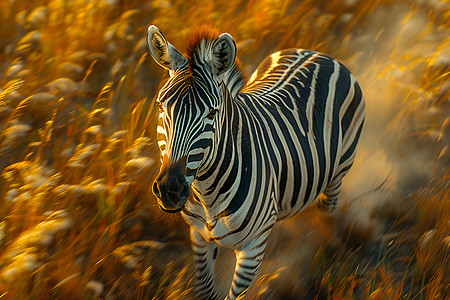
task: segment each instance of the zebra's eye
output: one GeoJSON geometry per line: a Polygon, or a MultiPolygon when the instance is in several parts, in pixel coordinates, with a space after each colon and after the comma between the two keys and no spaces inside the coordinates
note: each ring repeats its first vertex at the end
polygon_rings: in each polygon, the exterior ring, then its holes
{"type": "Polygon", "coordinates": [[[213,109],[207,114],[206,118],[210,119],[208,120],[213,120],[218,110],[217,109],[213,109]]]}

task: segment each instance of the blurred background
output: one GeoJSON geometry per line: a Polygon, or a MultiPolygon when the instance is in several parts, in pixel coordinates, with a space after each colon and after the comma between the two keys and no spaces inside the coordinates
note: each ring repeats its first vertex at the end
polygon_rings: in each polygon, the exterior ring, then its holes
{"type": "MultiPolygon", "coordinates": [[[[121,0],[0,0],[0,299],[192,299],[190,280],[194,271],[190,251],[187,226],[179,215],[161,213],[148,187],[159,169],[159,153],[155,142],[156,124],[155,94],[167,74],[148,56],[145,38],[148,25],[155,24],[175,47],[184,53],[186,41],[197,25],[208,23],[233,36],[238,45],[238,55],[249,77],[265,56],[281,49],[295,47],[325,52],[343,62],[359,81],[367,102],[367,118],[354,167],[344,181],[345,186],[336,212],[328,214],[309,209],[275,226],[263,265],[248,299],[450,299],[450,205],[449,201],[450,79],[450,3],[446,0],[303,0],[284,1],[268,0],[249,1],[121,0]]],[[[218,272],[224,294],[231,282],[233,252],[221,249],[218,272]]]]}

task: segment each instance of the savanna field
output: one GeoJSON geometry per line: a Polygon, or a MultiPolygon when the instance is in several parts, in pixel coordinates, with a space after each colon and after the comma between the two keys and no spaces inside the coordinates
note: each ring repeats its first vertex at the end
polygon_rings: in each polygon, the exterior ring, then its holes
{"type": "MultiPolygon", "coordinates": [[[[154,104],[157,92],[167,74],[149,56],[145,38],[148,26],[155,24],[173,45],[184,53],[186,41],[196,26],[208,23],[232,35],[237,43],[238,55],[249,78],[264,57],[278,50],[295,47],[323,52],[343,62],[359,81],[366,99],[367,115],[354,167],[344,181],[343,193],[335,213],[327,214],[311,208],[290,219],[277,223],[272,233],[265,259],[248,295],[252,299],[450,299],[450,2],[446,0],[373,0],[256,1],[116,0],[0,0],[0,299],[195,299],[190,284],[194,270],[190,249],[188,227],[178,214],[164,214],[158,207],[149,187],[159,169],[159,152],[156,142],[157,109],[154,104]]],[[[231,251],[221,250],[217,273],[220,278],[231,279],[234,255],[231,251]]],[[[230,283],[222,282],[224,294],[230,283]]]]}

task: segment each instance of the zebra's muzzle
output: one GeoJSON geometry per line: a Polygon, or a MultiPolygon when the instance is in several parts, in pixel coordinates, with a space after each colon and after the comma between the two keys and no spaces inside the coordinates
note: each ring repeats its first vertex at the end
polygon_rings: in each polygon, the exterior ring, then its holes
{"type": "Polygon", "coordinates": [[[153,184],[152,190],[157,199],[158,204],[164,212],[174,213],[182,210],[189,197],[190,192],[190,188],[184,176],[185,163],[178,163],[170,166],[164,163],[161,167],[160,171],[153,184]]]}

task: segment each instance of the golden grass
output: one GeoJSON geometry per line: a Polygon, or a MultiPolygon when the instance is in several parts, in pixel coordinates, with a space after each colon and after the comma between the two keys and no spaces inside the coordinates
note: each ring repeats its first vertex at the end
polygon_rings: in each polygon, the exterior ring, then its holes
{"type": "MultiPolygon", "coordinates": [[[[372,212],[372,226],[356,226],[344,206],[331,221],[314,215],[304,222],[314,228],[317,238],[309,247],[301,236],[289,243],[310,249],[312,256],[305,268],[305,258],[294,246],[283,261],[256,281],[250,299],[442,299],[450,297],[450,274],[449,139],[450,9],[447,1],[354,0],[274,1],[223,1],[61,0],[23,1],[0,0],[0,258],[0,299],[92,299],[104,297],[131,299],[189,299],[192,273],[187,227],[179,216],[165,215],[158,210],[148,188],[158,169],[159,155],[155,140],[156,113],[152,100],[160,85],[162,70],[149,59],[145,38],[147,27],[155,23],[182,53],[186,39],[196,26],[206,22],[234,35],[245,70],[250,73],[266,55],[283,48],[298,47],[325,52],[343,61],[361,82],[369,105],[365,143],[370,146],[371,136],[399,158],[415,149],[422,151],[433,165],[431,175],[421,182],[409,173],[402,174],[398,191],[388,196],[389,200],[372,212]],[[284,279],[302,281],[289,291],[284,279]]],[[[283,238],[274,238],[273,243],[284,243],[283,238]]]]}

